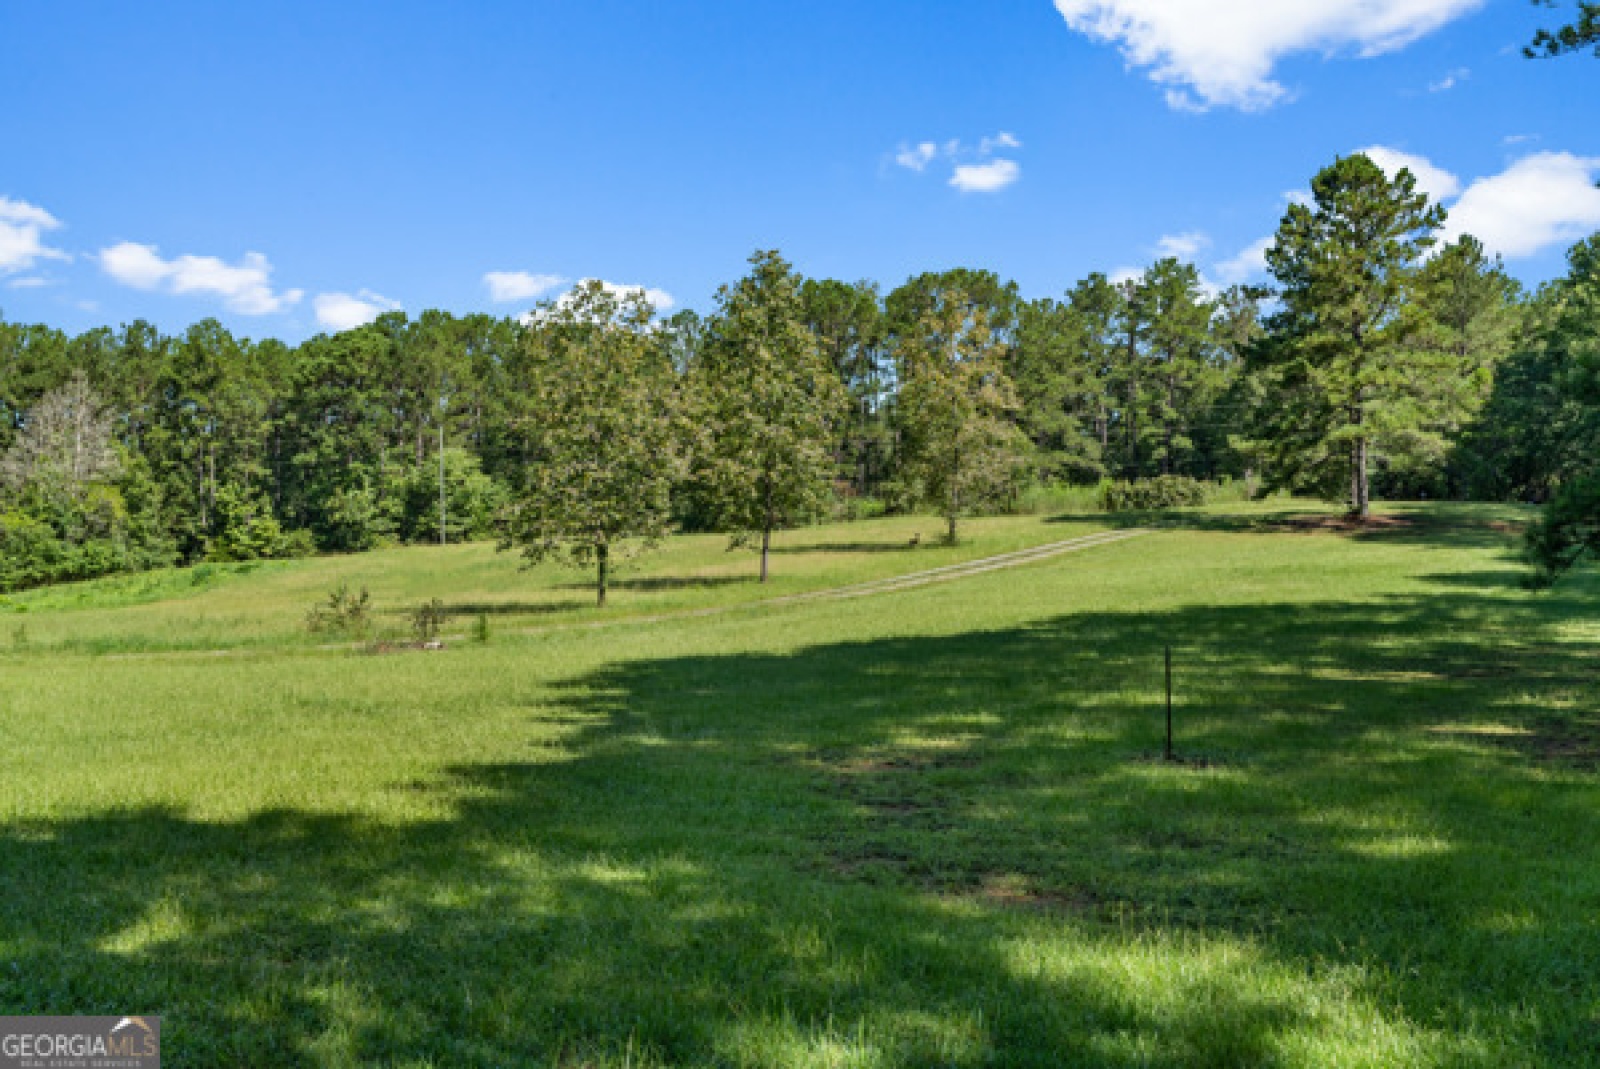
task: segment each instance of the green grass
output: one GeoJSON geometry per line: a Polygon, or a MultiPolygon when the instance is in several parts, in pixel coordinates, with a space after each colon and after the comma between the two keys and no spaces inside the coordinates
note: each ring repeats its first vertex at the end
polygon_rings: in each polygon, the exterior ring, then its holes
{"type": "Polygon", "coordinates": [[[480,546],[266,566],[188,588],[174,575],[143,594],[38,592],[0,624],[27,623],[29,642],[0,654],[0,999],[6,1013],[162,1013],[170,1066],[1600,1066],[1600,737],[1595,576],[1532,595],[1510,557],[1515,509],[1409,509],[1410,524],[1354,535],[1286,524],[1278,506],[1167,517],[1162,532],[1046,562],[878,597],[757,606],[753,599],[921,568],[1099,529],[1106,519],[1017,517],[977,523],[968,547],[899,549],[924,520],[885,520],[787,535],[775,589],[708,580],[750,572],[715,539],[684,539],[642,564],[602,618],[568,572],[528,571],[480,546]],[[491,642],[382,657],[319,647],[298,633],[300,615],[337,577],[370,584],[382,608],[425,598],[505,604],[491,642]],[[1161,646],[1176,651],[1179,764],[1160,759],[1161,646]]]}

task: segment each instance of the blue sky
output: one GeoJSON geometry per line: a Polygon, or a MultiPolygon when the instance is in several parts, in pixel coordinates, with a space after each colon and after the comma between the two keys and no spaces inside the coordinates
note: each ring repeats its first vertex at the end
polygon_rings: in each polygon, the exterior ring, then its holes
{"type": "Polygon", "coordinates": [[[878,279],[887,289],[919,270],[972,265],[1018,280],[1026,296],[1057,295],[1091,270],[1134,271],[1167,250],[1195,259],[1216,283],[1249,276],[1286,200],[1336,155],[1375,146],[1389,166],[1408,162],[1529,283],[1561,274],[1564,247],[1600,225],[1600,124],[1595,118],[1600,60],[1524,61],[1517,50],[1553,13],[1518,0],[1032,0],[780,3],[770,0],[684,2],[125,4],[0,0],[0,96],[7,119],[0,141],[0,307],[6,318],[78,329],[144,317],[171,331],[211,315],[243,334],[294,339],[356,322],[387,306],[515,313],[583,276],[651,288],[662,304],[705,310],[754,248],[779,247],[806,275],[878,279]]]}

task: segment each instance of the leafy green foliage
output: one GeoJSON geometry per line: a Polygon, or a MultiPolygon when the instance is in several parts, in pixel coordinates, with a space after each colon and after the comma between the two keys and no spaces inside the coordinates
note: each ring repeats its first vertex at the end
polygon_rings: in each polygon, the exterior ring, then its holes
{"type": "Polygon", "coordinates": [[[691,478],[700,505],[722,529],[734,531],[734,545],[760,541],[762,581],[767,579],[771,532],[821,514],[828,501],[836,464],[831,451],[847,404],[847,393],[806,324],[798,276],[776,251],[759,251],[750,258],[751,273],[718,293],[719,309],[705,346],[689,375],[695,433],[691,478]]]}
{"type": "Polygon", "coordinates": [[[1545,516],[1529,532],[1527,549],[1543,580],[1549,582],[1600,547],[1596,532],[1600,527],[1600,465],[1593,447],[1600,438],[1600,305],[1600,234],[1596,234],[1569,251],[1569,274],[1542,294],[1546,314],[1541,324],[1541,340],[1554,375],[1556,411],[1568,417],[1577,433],[1568,437],[1583,446],[1570,454],[1570,466],[1559,472],[1563,478],[1545,516]]]}
{"type": "Polygon", "coordinates": [[[1005,370],[1002,343],[991,321],[992,309],[987,303],[970,301],[962,292],[945,288],[934,298],[920,304],[917,318],[898,327],[895,343],[899,388],[895,416],[901,435],[901,494],[911,503],[932,505],[947,521],[947,541],[957,541],[959,517],[979,509],[996,506],[1015,490],[1025,457],[1026,440],[1010,418],[1019,406],[1015,390],[1005,370]]]}
{"type": "Polygon", "coordinates": [[[628,555],[653,547],[667,533],[671,517],[671,493],[682,469],[677,387],[670,367],[650,335],[651,308],[641,295],[619,299],[598,282],[589,282],[541,310],[536,326],[524,335],[525,407],[514,426],[529,462],[513,485],[513,497],[505,519],[502,547],[519,546],[529,562],[555,558],[579,567],[595,567],[597,602],[605,605],[609,569],[628,555]]]}
{"type": "Polygon", "coordinates": [[[1187,477],[1166,475],[1153,478],[1131,481],[1104,482],[1100,489],[1099,505],[1105,512],[1155,511],[1202,506],[1208,502],[1211,488],[1204,482],[1187,477]]]}

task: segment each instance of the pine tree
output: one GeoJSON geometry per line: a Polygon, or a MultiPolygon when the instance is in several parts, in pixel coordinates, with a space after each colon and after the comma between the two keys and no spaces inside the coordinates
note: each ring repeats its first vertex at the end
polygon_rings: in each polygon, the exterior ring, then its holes
{"type": "Polygon", "coordinates": [[[1392,180],[1367,156],[1359,154],[1337,160],[1313,179],[1311,202],[1291,204],[1266,257],[1278,285],[1281,309],[1270,321],[1274,341],[1257,349],[1255,363],[1268,382],[1264,425],[1271,483],[1333,494],[1337,485],[1347,486],[1351,515],[1362,522],[1369,516],[1373,441],[1414,429],[1427,413],[1417,405],[1416,381],[1431,372],[1417,359],[1416,324],[1407,312],[1418,269],[1445,214],[1417,189],[1414,176],[1403,168],[1392,180]]]}

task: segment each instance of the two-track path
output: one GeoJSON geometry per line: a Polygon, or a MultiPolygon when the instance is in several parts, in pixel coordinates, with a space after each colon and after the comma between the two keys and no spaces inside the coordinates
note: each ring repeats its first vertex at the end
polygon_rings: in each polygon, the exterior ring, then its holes
{"type": "Polygon", "coordinates": [[[962,579],[989,572],[1034,563],[1058,556],[1111,544],[1150,533],[1149,529],[1133,528],[1107,531],[930,569],[860,583],[762,600],[753,604],[785,604],[810,600],[853,598],[901,591],[926,585],[962,579]]]}

